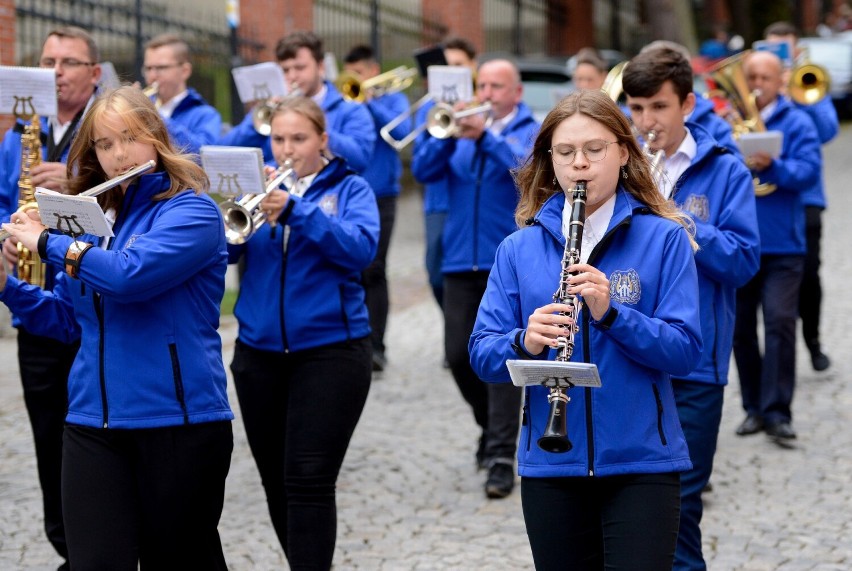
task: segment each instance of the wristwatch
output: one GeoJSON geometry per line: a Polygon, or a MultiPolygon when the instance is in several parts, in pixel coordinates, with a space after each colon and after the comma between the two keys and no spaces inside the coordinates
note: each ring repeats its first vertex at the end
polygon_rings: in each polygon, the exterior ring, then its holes
{"type": "Polygon", "coordinates": [[[92,247],[92,244],[83,242],[79,242],[75,240],[70,245],[65,255],[64,261],[66,273],[71,277],[77,279],[80,263],[85,252],[92,247]]]}

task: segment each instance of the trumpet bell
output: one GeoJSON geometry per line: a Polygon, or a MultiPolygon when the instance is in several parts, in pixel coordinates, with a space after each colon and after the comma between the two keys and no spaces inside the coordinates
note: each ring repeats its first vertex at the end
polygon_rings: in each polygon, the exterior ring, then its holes
{"type": "Polygon", "coordinates": [[[271,134],[271,121],[272,115],[275,109],[274,105],[268,101],[265,101],[255,106],[252,111],[252,123],[254,128],[260,135],[267,136],[271,134]]]}
{"type": "MultiPolygon", "coordinates": [[[[261,195],[248,195],[239,201],[230,198],[219,205],[225,224],[225,232],[226,240],[229,244],[236,245],[244,244],[252,236],[265,220],[263,213],[256,208],[250,209],[252,203],[258,196],[262,199],[261,195]]],[[[260,200],[256,200],[259,205],[260,200]]]]}
{"type": "Polygon", "coordinates": [[[817,103],[825,97],[830,88],[830,80],[828,72],[824,67],[811,63],[807,63],[795,67],[792,71],[788,86],[788,94],[795,102],[804,105],[811,105],[817,103]]]}
{"type": "MultiPolygon", "coordinates": [[[[426,122],[426,129],[432,137],[440,139],[446,139],[457,135],[459,129],[458,124],[458,120],[462,118],[478,114],[486,113],[490,114],[491,105],[488,101],[480,105],[471,106],[465,109],[455,111],[452,106],[446,103],[440,103],[435,105],[429,112],[426,122]]],[[[486,127],[489,125],[492,119],[489,115],[486,127]]]]}

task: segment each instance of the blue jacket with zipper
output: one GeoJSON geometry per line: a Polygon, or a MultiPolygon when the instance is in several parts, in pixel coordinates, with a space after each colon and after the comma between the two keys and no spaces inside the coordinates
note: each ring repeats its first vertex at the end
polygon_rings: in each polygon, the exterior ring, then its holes
{"type": "Polygon", "coordinates": [[[182,148],[184,152],[198,154],[201,146],[215,144],[221,135],[221,117],[218,111],[206,102],[194,88],[188,88],[186,97],[177,105],[170,118],[164,118],[164,121],[176,147],[182,148]]]}
{"type": "MultiPolygon", "coordinates": [[[[374,153],[362,175],[374,191],[377,197],[399,196],[400,192],[400,179],[402,172],[402,164],[397,150],[392,147],[380,136],[375,143],[374,153]]],[[[408,111],[409,106],[407,97],[402,93],[392,93],[369,101],[365,105],[369,111],[374,123],[374,130],[378,133],[382,127],[398,116],[408,111]]],[[[407,136],[411,131],[411,119],[400,123],[391,131],[391,135],[395,140],[399,140],[407,136]]]]}
{"type": "Polygon", "coordinates": [[[379,219],[374,193],[365,180],[350,170],[342,159],[336,158],[322,169],[302,197],[291,196],[276,225],[263,224],[246,244],[228,245],[229,263],[235,263],[245,255],[245,269],[235,310],[240,325],[238,340],[255,349],[278,352],[296,351],[367,336],[370,331],[361,274],[376,255],[379,230],[379,219]]]}
{"type": "Polygon", "coordinates": [[[736,297],[736,289],[745,285],[760,268],[760,245],[755,208],[755,198],[751,175],[742,160],[722,146],[706,131],[696,124],[686,124],[696,142],[697,150],[694,160],[675,183],[672,198],[680,209],[692,217],[696,230],[695,239],[700,247],[695,256],[699,279],[699,306],[701,310],[702,335],[705,349],[699,364],[689,375],[678,377],[689,381],[726,385],[733,339],[736,297]]]}
{"type": "MultiPolygon", "coordinates": [[[[167,200],[152,200],[153,196],[167,190],[170,183],[166,173],[159,172],[143,176],[128,187],[107,248],[92,247],[84,254],[76,280],[62,273],[53,292],[45,292],[10,277],[0,299],[17,313],[27,330],[67,342],[80,338],[81,346],[68,379],[68,423],[93,427],[129,429],[151,428],[234,419],[227,400],[227,385],[218,326],[227,260],[223,224],[218,207],[209,197],[186,190],[167,200]]],[[[48,260],[61,265],[73,238],[51,233],[46,246],[48,260]]],[[[83,236],[81,240],[97,244],[97,237],[83,236]]]]}
{"type": "MultiPolygon", "coordinates": [[[[618,188],[614,212],[606,233],[591,253],[588,262],[606,274],[611,282],[611,307],[600,323],[593,320],[587,308],[582,308],[571,361],[596,363],[603,384],[600,388],[568,388],[571,400],[567,405],[567,433],[574,446],[568,453],[543,452],[536,444],[545,427],[550,408],[545,387],[527,386],[518,454],[520,475],[528,477],[607,476],[620,474],[677,472],[692,468],[678,416],[669,375],[686,376],[698,362],[702,348],[698,300],[698,282],[693,253],[685,230],[675,223],[656,216],[623,189],[618,188]]],[[[561,232],[564,194],[559,192],[546,201],[532,225],[507,237],[498,250],[469,344],[472,368],[485,382],[511,382],[505,361],[518,358],[555,359],[555,351],[549,350],[536,357],[513,349],[513,344],[522,347],[527,318],[537,308],[550,303],[559,282],[565,240],[561,232]]]]}
{"type": "Polygon", "coordinates": [[[456,138],[440,139],[429,137],[418,142],[412,162],[412,172],[417,179],[425,183],[447,181],[449,207],[443,237],[443,273],[486,271],[492,266],[497,247],[504,238],[515,230],[514,212],[518,201],[518,196],[511,170],[520,166],[528,154],[539,128],[528,107],[521,102],[516,116],[497,136],[486,130],[477,141],[456,138]]]}
{"type": "MultiPolygon", "coordinates": [[[[792,102],[795,107],[805,112],[811,119],[815,126],[820,143],[824,145],[836,137],[839,132],[839,121],[835,107],[830,97],[825,97],[816,103],[809,105],[792,102]]],[[[820,165],[819,176],[803,193],[802,201],[805,206],[814,206],[824,209],[827,205],[824,189],[824,181],[822,165],[820,165]]]]}

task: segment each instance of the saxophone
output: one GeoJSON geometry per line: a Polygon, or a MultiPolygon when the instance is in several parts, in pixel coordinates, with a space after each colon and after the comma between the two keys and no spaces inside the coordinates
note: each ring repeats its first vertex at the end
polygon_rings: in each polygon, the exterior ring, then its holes
{"type": "MultiPolygon", "coordinates": [[[[38,209],[31,177],[31,169],[42,162],[41,145],[41,129],[38,115],[34,112],[30,114],[16,114],[17,118],[28,120],[21,137],[21,165],[18,183],[19,194],[18,209],[26,212],[38,209]]],[[[18,252],[18,261],[17,270],[19,279],[33,285],[44,288],[46,271],[45,266],[37,252],[30,251],[19,242],[17,246],[18,252]]]]}
{"type": "MultiPolygon", "coordinates": [[[[579,181],[572,192],[572,200],[570,224],[562,260],[559,287],[553,295],[553,302],[569,305],[571,309],[560,314],[573,318],[574,324],[563,327],[565,334],[557,337],[557,354],[555,360],[559,362],[569,362],[574,348],[574,335],[579,329],[576,323],[582,305],[579,299],[568,291],[570,287],[569,280],[572,275],[568,270],[569,266],[580,263],[580,255],[585,218],[586,186],[585,181],[579,181]]],[[[563,379],[549,379],[543,384],[549,388],[548,401],[550,405],[550,412],[544,432],[537,442],[539,447],[548,452],[562,453],[570,451],[573,446],[567,435],[567,403],[571,400],[566,391],[573,385],[563,379]]]]}

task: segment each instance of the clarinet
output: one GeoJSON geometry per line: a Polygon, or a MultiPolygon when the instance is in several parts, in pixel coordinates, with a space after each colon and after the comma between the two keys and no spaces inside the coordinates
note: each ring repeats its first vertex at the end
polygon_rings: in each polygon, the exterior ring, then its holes
{"type": "MultiPolygon", "coordinates": [[[[570,360],[574,347],[574,335],[579,329],[576,323],[581,307],[581,303],[577,296],[569,293],[569,279],[573,274],[568,272],[568,267],[579,263],[585,217],[586,185],[585,181],[579,181],[572,192],[572,203],[569,230],[562,259],[559,286],[553,297],[554,302],[570,305],[570,310],[559,314],[571,317],[574,323],[563,327],[565,334],[557,337],[557,353],[555,361],[566,362],[570,360]]],[[[537,442],[538,446],[547,452],[562,453],[570,451],[573,446],[567,435],[567,404],[570,400],[567,391],[573,386],[567,379],[554,377],[546,380],[543,384],[549,388],[548,401],[550,405],[550,412],[544,432],[537,442]]]]}

